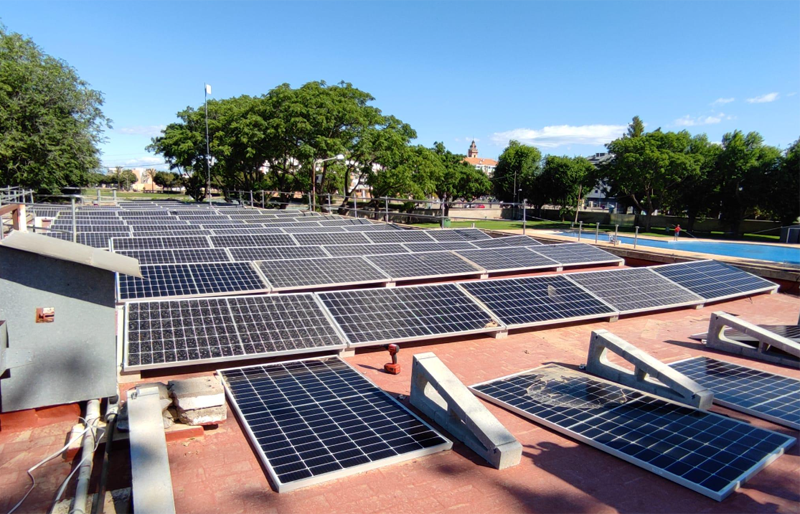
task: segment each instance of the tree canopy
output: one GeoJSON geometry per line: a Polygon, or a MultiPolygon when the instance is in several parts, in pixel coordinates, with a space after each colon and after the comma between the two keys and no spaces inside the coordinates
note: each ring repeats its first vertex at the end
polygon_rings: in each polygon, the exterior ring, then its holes
{"type": "Polygon", "coordinates": [[[493,178],[494,194],[500,201],[511,202],[515,200],[520,200],[526,196],[535,205],[541,205],[545,202],[538,203],[541,195],[537,195],[536,188],[533,186],[537,177],[541,172],[541,163],[542,157],[541,153],[537,148],[512,140],[501,154],[493,178]],[[519,189],[523,190],[523,196],[519,197],[519,189]]]}
{"type": "Polygon", "coordinates": [[[28,187],[43,193],[56,194],[67,185],[85,185],[90,177],[89,172],[99,166],[98,145],[102,140],[103,129],[110,126],[110,120],[102,114],[103,96],[80,78],[76,70],[64,61],[46,54],[30,39],[9,31],[0,24],[0,143],[0,183],[28,187]]]}

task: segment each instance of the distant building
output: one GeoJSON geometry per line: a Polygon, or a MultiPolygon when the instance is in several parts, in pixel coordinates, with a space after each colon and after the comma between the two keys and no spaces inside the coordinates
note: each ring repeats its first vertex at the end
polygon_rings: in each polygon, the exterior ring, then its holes
{"type": "Polygon", "coordinates": [[[478,150],[475,141],[473,140],[469,148],[467,156],[464,161],[478,169],[489,175],[493,174],[498,163],[496,160],[485,158],[478,158],[478,150]]]}
{"type": "MultiPolygon", "coordinates": [[[[616,207],[616,200],[613,198],[607,198],[606,194],[607,186],[605,181],[601,181],[584,197],[584,205],[590,208],[596,208],[609,209],[616,207]]],[[[612,154],[606,152],[604,153],[597,153],[587,158],[596,168],[614,158],[612,154]]]]}

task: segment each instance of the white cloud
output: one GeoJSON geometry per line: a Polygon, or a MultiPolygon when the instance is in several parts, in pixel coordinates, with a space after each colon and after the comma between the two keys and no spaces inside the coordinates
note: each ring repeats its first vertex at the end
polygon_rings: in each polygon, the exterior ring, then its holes
{"type": "Polygon", "coordinates": [[[133,135],[151,137],[155,137],[161,135],[161,131],[167,127],[164,125],[153,125],[149,126],[132,126],[115,129],[115,132],[127,135],[133,135]]]}
{"type": "Polygon", "coordinates": [[[765,103],[772,102],[778,99],[779,95],[777,92],[774,92],[752,98],[748,98],[746,101],[749,103],[765,103]]]}
{"type": "Polygon", "coordinates": [[[674,121],[674,124],[678,126],[689,127],[696,126],[717,124],[724,120],[736,119],[732,116],[727,116],[723,113],[722,113],[705,116],[692,117],[687,115],[674,121]]]}
{"type": "Polygon", "coordinates": [[[785,96],[790,97],[794,96],[798,93],[796,92],[792,92],[790,93],[789,93],[785,96]]]}
{"type": "Polygon", "coordinates": [[[732,97],[730,98],[719,98],[710,104],[713,105],[720,105],[727,104],[732,102],[736,99],[732,97]]]}
{"type": "Polygon", "coordinates": [[[594,145],[602,145],[622,136],[627,129],[627,125],[585,125],[579,126],[560,125],[556,126],[546,126],[539,130],[523,128],[494,133],[491,137],[492,142],[501,146],[505,145],[511,140],[516,140],[526,144],[543,147],[555,147],[573,144],[594,145]]]}

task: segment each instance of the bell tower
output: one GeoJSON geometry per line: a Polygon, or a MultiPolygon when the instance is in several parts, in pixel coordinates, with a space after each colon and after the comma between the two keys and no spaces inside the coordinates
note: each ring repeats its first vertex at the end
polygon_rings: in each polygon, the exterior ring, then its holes
{"type": "Polygon", "coordinates": [[[478,152],[475,141],[473,140],[469,148],[468,153],[468,157],[476,157],[478,156],[478,152]]]}

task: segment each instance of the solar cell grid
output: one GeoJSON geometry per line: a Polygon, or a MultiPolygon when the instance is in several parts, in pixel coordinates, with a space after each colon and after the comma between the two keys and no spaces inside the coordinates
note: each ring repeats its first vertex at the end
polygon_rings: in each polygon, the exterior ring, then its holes
{"type": "Polygon", "coordinates": [[[132,237],[139,238],[166,237],[179,236],[201,236],[212,235],[212,231],[210,231],[199,229],[192,229],[188,230],[172,230],[140,231],[133,231],[131,234],[132,237]]]}
{"type": "Polygon", "coordinates": [[[292,237],[297,241],[299,245],[314,245],[312,246],[327,245],[354,244],[371,244],[371,242],[359,233],[317,233],[313,234],[294,234],[292,237]]]}
{"type": "Polygon", "coordinates": [[[362,224],[360,225],[344,226],[341,230],[348,232],[361,232],[384,231],[396,231],[403,230],[391,224],[362,224]]]}
{"type": "Polygon", "coordinates": [[[428,252],[429,253],[379,255],[365,256],[366,259],[393,279],[411,279],[444,276],[473,275],[482,273],[482,269],[449,252],[428,252]]]}
{"type": "MultiPolygon", "coordinates": [[[[314,227],[276,227],[272,230],[279,230],[284,233],[295,234],[304,234],[327,233],[337,233],[348,234],[342,227],[328,227],[316,226],[314,227]]],[[[266,226],[272,227],[272,225],[265,225],[266,226]]]]}
{"type": "Polygon", "coordinates": [[[521,236],[510,236],[487,239],[481,239],[472,241],[473,244],[479,248],[500,248],[520,246],[537,246],[543,244],[528,236],[521,236]]]}
{"type": "Polygon", "coordinates": [[[282,290],[299,289],[320,286],[377,283],[389,281],[389,277],[377,269],[361,257],[326,257],[328,258],[284,260],[260,261],[255,263],[275,291],[282,290]]]}
{"type": "Polygon", "coordinates": [[[462,288],[481,302],[505,324],[510,328],[539,325],[558,321],[575,320],[609,317],[616,314],[615,310],[562,275],[468,282],[460,284],[462,288]]]}
{"type": "Polygon", "coordinates": [[[403,246],[409,251],[413,253],[437,251],[463,250],[470,249],[475,249],[475,246],[466,241],[457,241],[453,242],[410,243],[403,243],[403,246]]]}
{"type": "Polygon", "coordinates": [[[537,369],[475,385],[471,388],[478,396],[555,430],[719,501],[796,442],[793,438],[729,418],[677,404],[555,365],[549,365],[537,369]]]}
{"type": "Polygon", "coordinates": [[[285,260],[308,258],[323,258],[329,255],[319,247],[307,246],[297,247],[256,247],[250,248],[246,247],[232,248],[228,250],[235,261],[285,260]]]}
{"type": "Polygon", "coordinates": [[[703,302],[702,298],[655,273],[647,268],[628,268],[624,269],[614,269],[594,272],[572,273],[565,276],[582,286],[618,310],[621,314],[653,310],[657,309],[687,305],[695,305],[703,302]]]}
{"type": "MultiPolygon", "coordinates": [[[[97,225],[86,225],[78,224],[76,227],[78,233],[96,233],[100,232],[109,233],[115,233],[121,236],[126,236],[130,235],[130,228],[125,226],[97,225]]],[[[53,223],[49,228],[53,230],[68,231],[72,231],[72,224],[57,224],[53,223]]]]}
{"type": "Polygon", "coordinates": [[[403,230],[401,231],[369,231],[364,234],[366,237],[374,243],[402,243],[425,242],[435,242],[426,232],[418,231],[403,230]]]}
{"type": "Polygon", "coordinates": [[[256,228],[244,227],[246,228],[226,229],[214,229],[210,231],[215,235],[261,235],[284,234],[285,232],[279,228],[256,228]]]}
{"type": "Polygon", "coordinates": [[[247,263],[224,262],[223,263],[185,264],[168,264],[140,266],[143,278],[139,278],[118,274],[119,300],[125,300],[147,298],[206,295],[250,291],[266,291],[267,287],[252,267],[247,263]]]}
{"type": "Polygon", "coordinates": [[[714,301],[766,291],[777,289],[777,285],[774,283],[734,267],[712,260],[681,263],[654,267],[651,269],[662,276],[692,291],[709,301],[714,301]]]}
{"type": "Polygon", "coordinates": [[[231,258],[225,249],[216,249],[198,248],[196,249],[177,249],[117,251],[116,253],[137,259],[141,265],[158,264],[197,263],[222,262],[230,262],[231,258]]]}
{"type": "Polygon", "coordinates": [[[204,236],[166,236],[162,237],[115,237],[113,240],[113,250],[134,250],[196,248],[211,248],[208,238],[204,236]]]}
{"type": "Polygon", "coordinates": [[[296,243],[292,237],[286,234],[276,234],[274,235],[236,235],[210,236],[210,239],[215,247],[221,248],[271,246],[296,246],[296,243]]]}
{"type": "Polygon", "coordinates": [[[502,248],[486,248],[470,250],[461,250],[455,251],[458,255],[474,263],[490,272],[499,272],[530,269],[558,269],[559,264],[551,259],[522,247],[504,247],[502,248]]]}
{"type": "Polygon", "coordinates": [[[224,370],[220,371],[228,396],[279,493],[324,481],[448,449],[453,445],[395,400],[337,357],[224,370]]]}
{"type": "Polygon", "coordinates": [[[800,430],[800,380],[701,356],[670,364],[672,368],[712,391],[714,395],[714,403],[742,412],[800,430]]]}
{"type": "Polygon", "coordinates": [[[171,216],[167,217],[160,217],[157,221],[147,218],[126,219],[126,224],[133,226],[140,226],[138,225],[147,226],[189,226],[188,222],[184,220],[180,220],[174,217],[171,216]]]}
{"type": "Polygon", "coordinates": [[[465,241],[465,238],[458,232],[454,230],[450,229],[443,229],[439,230],[431,230],[427,231],[427,234],[436,241],[443,242],[461,241],[465,241]]]}
{"type": "Polygon", "coordinates": [[[317,293],[321,300],[353,346],[363,346],[410,340],[420,340],[451,335],[495,331],[501,330],[501,326],[494,317],[454,284],[435,284],[437,285],[391,288],[370,289],[317,293]]]}
{"type": "Polygon", "coordinates": [[[531,248],[532,251],[545,256],[564,265],[575,265],[618,262],[622,262],[622,259],[610,253],[590,245],[578,243],[574,244],[570,243],[564,244],[542,245],[531,248]]]}
{"type": "Polygon", "coordinates": [[[472,241],[475,240],[491,239],[491,237],[479,229],[453,229],[453,231],[461,235],[462,238],[472,241]]]}
{"type": "Polygon", "coordinates": [[[326,245],[322,247],[324,251],[334,257],[360,256],[367,255],[379,255],[403,253],[408,253],[408,251],[402,244],[390,244],[345,245],[326,245]]]}
{"type": "Polygon", "coordinates": [[[267,221],[262,224],[266,227],[295,228],[313,229],[314,227],[318,228],[322,226],[318,222],[311,220],[308,221],[285,221],[269,222],[267,221]]]}

